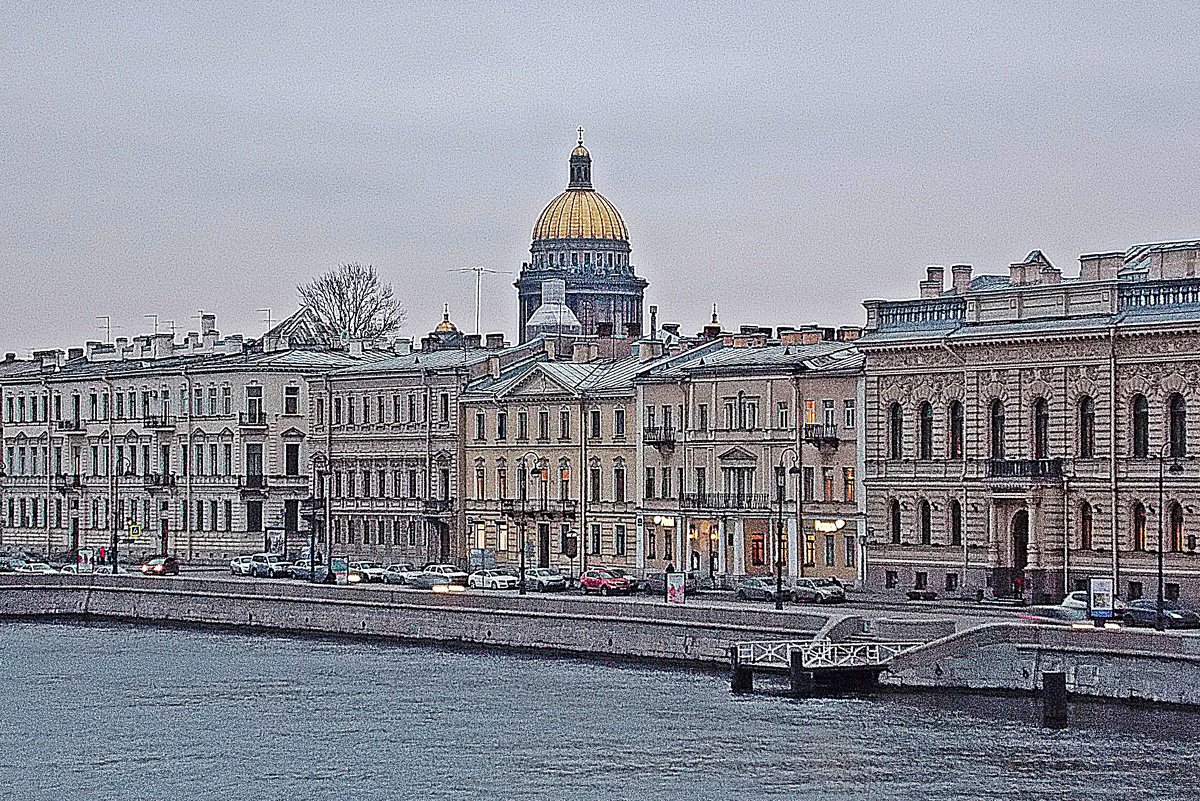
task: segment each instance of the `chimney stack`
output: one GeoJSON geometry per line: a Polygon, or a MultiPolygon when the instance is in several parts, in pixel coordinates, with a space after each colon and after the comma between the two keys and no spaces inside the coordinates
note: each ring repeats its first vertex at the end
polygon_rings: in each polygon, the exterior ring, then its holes
{"type": "Polygon", "coordinates": [[[952,283],[953,291],[956,296],[964,296],[969,290],[971,280],[972,270],[972,266],[968,264],[956,264],[951,267],[952,275],[952,283]]]}
{"type": "Polygon", "coordinates": [[[926,269],[928,278],[920,283],[920,294],[921,298],[935,298],[940,296],[944,290],[944,267],[941,265],[928,265],[926,269]]]}
{"type": "Polygon", "coordinates": [[[658,310],[656,305],[652,305],[649,307],[650,311],[650,337],[652,340],[657,338],[657,312],[658,310]]]}
{"type": "Polygon", "coordinates": [[[504,348],[504,333],[488,333],[485,338],[485,347],[489,350],[500,350],[504,348]]]}
{"type": "Polygon", "coordinates": [[[205,335],[213,335],[217,334],[216,323],[216,315],[211,313],[205,313],[201,315],[202,333],[205,335]]]}

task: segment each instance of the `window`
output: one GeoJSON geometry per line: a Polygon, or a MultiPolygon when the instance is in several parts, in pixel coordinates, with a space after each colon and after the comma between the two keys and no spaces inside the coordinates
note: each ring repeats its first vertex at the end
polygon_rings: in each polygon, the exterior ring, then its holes
{"type": "Polygon", "coordinates": [[[538,440],[545,441],[549,439],[549,412],[545,410],[541,410],[538,414],[538,440]]]}
{"type": "Polygon", "coordinates": [[[826,467],[822,468],[823,488],[823,500],[827,502],[833,501],[835,497],[834,492],[834,469],[826,467]]]}
{"type": "Polygon", "coordinates": [[[654,499],[656,496],[656,470],[652,467],[645,467],[644,495],[646,499],[654,499]]]}
{"type": "Polygon", "coordinates": [[[622,408],[615,408],[613,415],[613,434],[614,438],[624,438],[626,435],[626,411],[622,408]]]}
{"type": "Polygon", "coordinates": [[[990,407],[990,453],[991,459],[1004,459],[1005,415],[1003,401],[997,398],[992,401],[990,407]]]}
{"type": "Polygon", "coordinates": [[[285,443],[285,475],[290,476],[298,476],[300,473],[300,443],[285,443]]]}
{"type": "Polygon", "coordinates": [[[340,425],[342,422],[342,397],[335,397],[333,400],[333,413],[334,419],[333,421],[335,425],[340,425]]]}
{"type": "Polygon", "coordinates": [[[1143,596],[1143,584],[1139,581],[1130,581],[1128,584],[1127,600],[1131,601],[1141,599],[1143,596]]]}
{"type": "Polygon", "coordinates": [[[672,488],[671,471],[669,467],[663,467],[661,471],[661,497],[665,499],[672,497],[672,488]]]}
{"type": "Polygon", "coordinates": [[[761,532],[751,535],[750,552],[751,564],[755,566],[762,566],[766,563],[765,556],[765,551],[764,536],[761,532]]]}
{"type": "Polygon", "coordinates": [[[1167,550],[1174,552],[1178,552],[1183,550],[1184,537],[1184,521],[1183,510],[1181,506],[1178,502],[1171,502],[1169,509],[1169,539],[1167,545],[1167,550]]]}
{"type": "Polygon", "coordinates": [[[814,498],[815,494],[815,471],[813,467],[807,466],[803,468],[802,477],[802,486],[803,500],[810,500],[814,498]]]}
{"type": "Polygon", "coordinates": [[[785,429],[789,427],[789,408],[787,402],[777,402],[777,427],[781,429],[785,429]]]}
{"type": "Polygon", "coordinates": [[[590,523],[589,552],[594,555],[599,555],[601,552],[601,525],[598,523],[590,523]]]}
{"type": "Polygon", "coordinates": [[[934,417],[932,404],[927,401],[921,404],[919,411],[919,417],[918,458],[922,460],[932,460],[933,448],[933,429],[934,417]]]}
{"type": "Polygon", "coordinates": [[[843,401],[844,421],[844,427],[852,429],[856,427],[856,401],[853,399],[846,399],[843,401]]]}
{"type": "Polygon", "coordinates": [[[1186,454],[1186,403],[1182,395],[1178,393],[1174,393],[1169,397],[1168,406],[1169,453],[1172,458],[1183,458],[1186,454]]]}
{"type": "Polygon", "coordinates": [[[284,388],[284,415],[295,415],[299,414],[300,387],[296,386],[288,386],[284,388]]]}
{"type": "Polygon", "coordinates": [[[963,527],[963,521],[962,506],[958,499],[951,499],[949,506],[950,540],[951,545],[958,546],[962,545],[963,527]]]}
{"type": "Polygon", "coordinates": [[[1093,546],[1093,511],[1090,503],[1083,501],[1079,507],[1079,546],[1081,550],[1091,550],[1093,546]]]}
{"type": "Polygon", "coordinates": [[[956,459],[962,458],[962,421],[962,401],[951,401],[947,410],[950,422],[950,435],[946,453],[949,458],[956,459]]]}
{"type": "Polygon", "coordinates": [[[824,535],[824,553],[825,565],[831,567],[835,565],[835,537],[831,534],[824,535]]]}
{"type": "Polygon", "coordinates": [[[560,410],[559,421],[559,439],[565,441],[570,440],[571,431],[570,418],[570,410],[560,410]]]}
{"type": "Polygon", "coordinates": [[[891,544],[901,544],[901,515],[900,504],[898,500],[894,499],[889,503],[889,527],[891,544]]]}
{"type": "Polygon", "coordinates": [[[1039,397],[1034,401],[1033,410],[1033,454],[1035,459],[1049,459],[1049,411],[1047,399],[1039,397]]]}
{"type": "MultiPolygon", "coordinates": [[[[222,397],[221,406],[222,414],[226,416],[232,415],[233,411],[232,406],[232,388],[228,386],[224,386],[221,393],[222,397]]],[[[323,406],[319,402],[318,407],[318,412],[323,411],[323,406]]],[[[323,414],[318,413],[318,418],[323,417],[323,414]]]]}
{"type": "Polygon", "coordinates": [[[246,501],[246,532],[262,532],[262,516],[263,508],[262,501],[258,500],[246,501]]]}
{"type": "Polygon", "coordinates": [[[856,549],[857,551],[856,538],[852,535],[846,535],[844,538],[844,566],[852,569],[856,563],[856,549]]]}
{"type": "Polygon", "coordinates": [[[497,412],[496,425],[496,438],[499,440],[507,440],[507,412],[503,411],[497,412]]]}
{"type": "Polygon", "coordinates": [[[1149,449],[1149,406],[1145,395],[1138,394],[1133,397],[1131,406],[1132,448],[1134,458],[1147,458],[1149,449]]]}
{"type": "Polygon", "coordinates": [[[917,571],[914,575],[914,589],[921,590],[927,589],[928,585],[928,574],[924,571],[917,571]]]}
{"type": "Polygon", "coordinates": [[[844,501],[848,503],[853,503],[856,499],[856,483],[855,468],[851,467],[844,467],[843,472],[844,501]]]}
{"type": "Polygon", "coordinates": [[[835,401],[828,399],[822,401],[823,417],[823,425],[827,428],[835,428],[836,424],[835,401]]]}
{"type": "Polygon", "coordinates": [[[477,412],[475,416],[475,439],[478,441],[484,441],[486,438],[486,414],[483,412],[477,412]]]}
{"type": "Polygon", "coordinates": [[[511,547],[509,534],[508,521],[497,521],[497,549],[503,551],[508,551],[511,547]]]}
{"type": "Polygon", "coordinates": [[[703,431],[707,431],[709,427],[709,409],[707,404],[699,404],[698,408],[697,423],[698,430],[703,431]]]}
{"type": "Polygon", "coordinates": [[[1078,402],[1078,451],[1080,458],[1092,458],[1095,454],[1095,410],[1093,398],[1084,395],[1078,402]]]}
{"type": "Polygon", "coordinates": [[[483,500],[485,497],[485,472],[483,467],[481,466],[475,468],[475,494],[474,496],[476,500],[483,500]]]}
{"type": "Polygon", "coordinates": [[[1132,512],[1132,546],[1135,551],[1144,551],[1146,547],[1146,529],[1147,519],[1145,506],[1139,502],[1134,504],[1132,512]]]}
{"type": "MultiPolygon", "coordinates": [[[[589,470],[589,500],[596,501],[600,500],[601,492],[601,470],[599,466],[592,466],[589,470]]],[[[664,476],[667,475],[667,471],[664,471],[664,476]]]]}
{"type": "Polygon", "coordinates": [[[626,502],[626,488],[625,484],[626,476],[625,468],[619,465],[614,467],[613,480],[613,493],[615,502],[626,502]]]}
{"type": "Polygon", "coordinates": [[[955,592],[958,588],[958,575],[955,573],[947,573],[945,577],[945,589],[949,592],[955,592]]]}
{"type": "Polygon", "coordinates": [[[891,460],[902,460],[903,448],[903,412],[899,403],[893,402],[890,407],[889,412],[888,434],[889,438],[888,455],[891,460]]]}
{"type": "Polygon", "coordinates": [[[625,524],[616,524],[614,527],[614,547],[616,555],[625,555],[627,550],[627,530],[625,524]]]}
{"type": "Polygon", "coordinates": [[[1164,585],[1164,599],[1170,601],[1178,601],[1180,596],[1180,588],[1178,583],[1166,582],[1164,585]]]}
{"type": "Polygon", "coordinates": [[[890,589],[895,589],[898,585],[898,575],[896,570],[887,570],[885,573],[885,588],[890,589]]]}
{"type": "Polygon", "coordinates": [[[920,527],[920,541],[922,545],[931,545],[932,524],[931,517],[931,508],[928,500],[922,500],[919,505],[920,527]]]}
{"type": "Polygon", "coordinates": [[[448,423],[450,418],[450,395],[446,392],[442,392],[439,397],[439,410],[440,422],[444,423],[448,423]]]}
{"type": "Polygon", "coordinates": [[[601,436],[601,413],[599,409],[592,409],[590,412],[590,431],[589,436],[593,439],[599,439],[601,436]]]}
{"type": "Polygon", "coordinates": [[[518,411],[518,423],[517,440],[527,440],[529,435],[528,420],[528,413],[525,411],[518,411]]]}

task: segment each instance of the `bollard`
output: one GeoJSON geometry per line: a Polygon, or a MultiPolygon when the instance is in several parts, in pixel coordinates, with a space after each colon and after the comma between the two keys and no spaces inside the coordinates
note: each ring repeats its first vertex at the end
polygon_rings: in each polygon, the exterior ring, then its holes
{"type": "Polygon", "coordinates": [[[731,691],[736,694],[746,694],[753,692],[753,673],[750,667],[741,665],[739,661],[736,646],[732,646],[730,650],[731,667],[731,691]]]}
{"type": "Polygon", "coordinates": [[[1067,726],[1068,705],[1067,699],[1066,676],[1065,672],[1043,672],[1042,677],[1042,685],[1043,725],[1047,727],[1060,728],[1067,726]]]}
{"type": "Polygon", "coordinates": [[[791,692],[794,697],[804,697],[811,694],[812,686],[812,677],[811,672],[804,669],[801,650],[795,649],[789,653],[789,668],[791,692]]]}

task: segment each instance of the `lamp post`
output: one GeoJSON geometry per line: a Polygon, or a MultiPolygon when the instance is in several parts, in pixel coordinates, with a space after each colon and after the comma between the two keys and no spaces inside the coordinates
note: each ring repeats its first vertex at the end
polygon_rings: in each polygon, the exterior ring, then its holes
{"type": "Polygon", "coordinates": [[[521,505],[519,529],[520,537],[519,560],[519,576],[518,591],[519,595],[527,595],[526,576],[526,550],[527,546],[526,533],[527,499],[528,501],[527,483],[529,476],[527,468],[527,459],[532,455],[535,467],[539,458],[535,452],[528,451],[520,457],[519,463],[521,472],[520,479],[520,497],[521,505]]]}
{"type": "MultiPolygon", "coordinates": [[[[781,611],[783,607],[782,593],[783,577],[783,545],[785,528],[784,515],[784,507],[786,500],[786,476],[790,473],[796,476],[800,471],[797,463],[796,450],[790,447],[782,451],[776,470],[776,483],[778,507],[777,534],[775,539],[776,609],[781,611]],[[785,470],[785,458],[791,452],[792,466],[790,470],[785,470]]],[[[804,554],[802,552],[804,535],[802,525],[798,524],[797,538],[798,558],[803,565],[804,554]]],[[[797,503],[799,509],[800,500],[802,489],[798,492],[797,503]]]]}
{"type": "MultiPolygon", "coordinates": [[[[1162,631],[1165,627],[1164,604],[1164,529],[1165,507],[1164,503],[1165,487],[1165,463],[1172,444],[1169,438],[1160,451],[1159,468],[1159,479],[1157,567],[1157,584],[1156,629],[1162,631]]],[[[1178,454],[1170,454],[1174,460],[1170,468],[1171,474],[1182,472],[1178,454]]]]}
{"type": "MultiPolygon", "coordinates": [[[[117,576],[119,567],[118,556],[118,544],[122,521],[119,519],[120,499],[119,493],[120,479],[122,475],[122,465],[129,463],[125,457],[121,456],[116,458],[115,469],[116,474],[113,478],[112,489],[113,507],[111,511],[113,519],[111,542],[111,553],[112,575],[117,576]]],[[[132,521],[132,516],[128,519],[132,521]]]]}

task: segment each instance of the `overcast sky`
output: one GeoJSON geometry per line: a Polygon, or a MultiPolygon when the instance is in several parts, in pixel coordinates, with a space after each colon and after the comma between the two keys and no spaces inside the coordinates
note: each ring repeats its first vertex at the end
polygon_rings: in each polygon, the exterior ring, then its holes
{"type": "Polygon", "coordinates": [[[629,227],[635,264],[662,319],[696,330],[716,300],[725,324],[861,323],[863,298],[912,296],[927,263],[971,262],[979,270],[1001,270],[1036,247],[1072,276],[1080,253],[1126,248],[1138,242],[1198,237],[1200,17],[1196,3],[995,3],[916,8],[914,3],[735,3],[726,8],[576,2],[558,5],[392,4],[356,11],[357,3],[147,3],[105,12],[99,3],[5,3],[0,11],[0,288],[0,349],[21,351],[103,338],[96,316],[111,315],[116,337],[147,333],[151,312],[187,331],[200,309],[215,312],[222,332],[262,333],[267,307],[277,320],[296,308],[296,285],[344,260],[374,264],[410,307],[409,335],[430,330],[445,300],[461,328],[472,328],[473,277],[449,271],[478,265],[515,273],[487,278],[482,327],[513,333],[517,299],[511,282],[528,253],[530,230],[542,207],[565,186],[575,127],[584,126],[597,188],[619,208],[629,227]]]}

